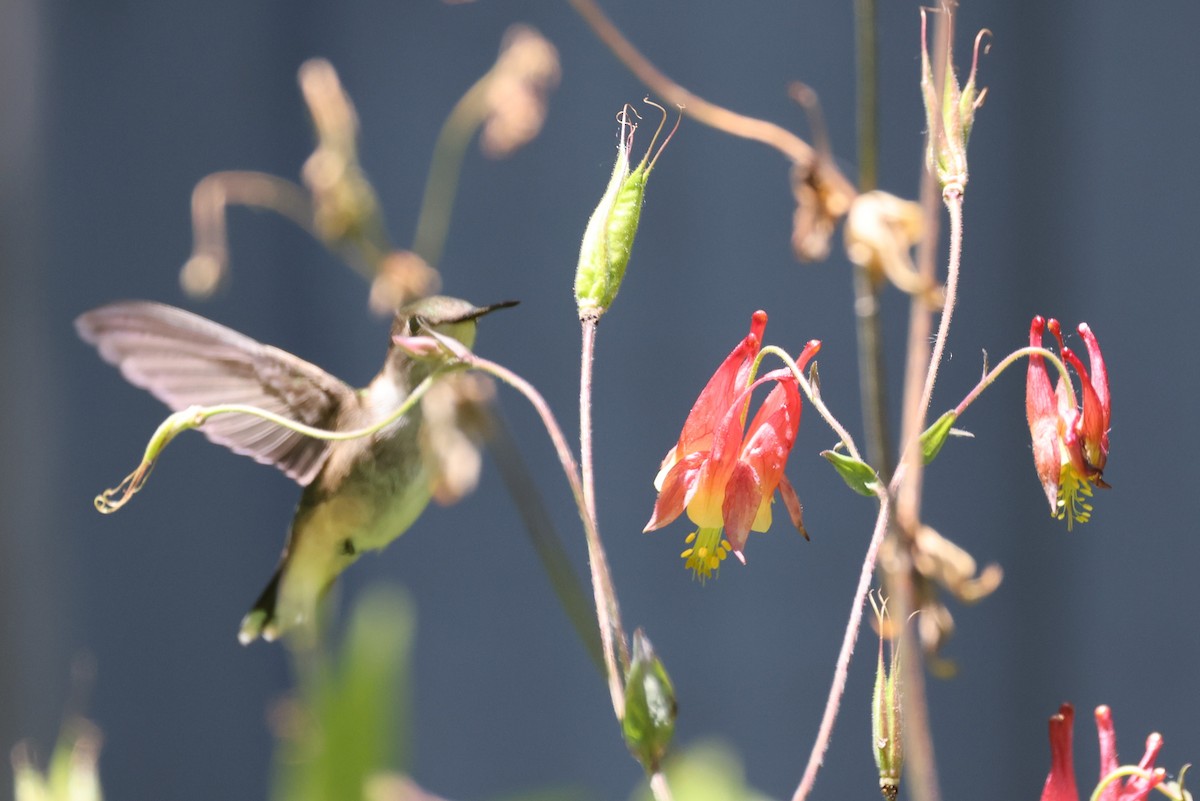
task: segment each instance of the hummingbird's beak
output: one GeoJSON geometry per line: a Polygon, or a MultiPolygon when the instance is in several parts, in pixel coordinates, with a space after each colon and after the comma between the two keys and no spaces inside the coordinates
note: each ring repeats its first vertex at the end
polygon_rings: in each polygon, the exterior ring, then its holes
{"type": "Polygon", "coordinates": [[[520,301],[514,300],[509,300],[482,307],[476,307],[454,318],[441,321],[447,323],[458,323],[477,319],[493,311],[501,309],[514,307],[520,303],[520,301]]]}

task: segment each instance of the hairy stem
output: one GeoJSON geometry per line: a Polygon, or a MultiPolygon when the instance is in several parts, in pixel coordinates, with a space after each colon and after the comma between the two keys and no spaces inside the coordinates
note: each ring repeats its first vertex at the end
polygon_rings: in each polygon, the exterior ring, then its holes
{"type": "Polygon", "coordinates": [[[593,315],[586,315],[581,320],[582,335],[579,408],[580,418],[580,456],[584,503],[587,512],[594,520],[598,520],[595,501],[592,423],[591,406],[595,340],[597,332],[598,318],[593,315]]]}
{"type": "Polygon", "coordinates": [[[847,682],[849,666],[858,635],[866,599],[874,572],[879,549],[888,530],[890,501],[886,493],[880,489],[880,506],[871,540],[864,559],[842,643],[835,667],[835,673],[815,742],[811,751],[802,779],[791,801],[805,801],[811,791],[829,744],[847,682]]]}
{"type": "Polygon", "coordinates": [[[796,379],[801,389],[815,409],[837,435],[846,448],[848,454],[853,458],[861,461],[861,455],[852,437],[847,430],[825,405],[818,391],[812,385],[791,356],[779,347],[771,345],[763,347],[752,366],[751,375],[755,374],[763,358],[768,354],[773,355],[783,361],[796,379]]]}
{"type": "Polygon", "coordinates": [[[594,518],[588,513],[579,467],[563,433],[546,401],[536,389],[524,379],[501,365],[475,355],[452,339],[438,337],[466,366],[489,373],[517,390],[528,400],[538,414],[555,448],[576,502],[585,530],[595,602],[611,699],[616,716],[620,721],[624,714],[624,668],[627,664],[627,647],[607,560],[594,518]]]}
{"type": "MultiPolygon", "coordinates": [[[[911,537],[918,525],[924,464],[916,444],[924,427],[928,398],[926,388],[932,391],[929,369],[935,369],[936,361],[931,360],[929,343],[933,313],[923,299],[914,296],[911,304],[901,421],[901,453],[897,475],[906,474],[904,482],[892,482],[896,507],[891,536],[899,542],[895,564],[889,565],[884,573],[884,582],[899,619],[906,619],[915,610],[916,600],[912,574],[911,537]]],[[[906,677],[903,729],[907,764],[912,795],[915,801],[938,801],[940,795],[924,685],[924,665],[910,639],[901,648],[902,669],[906,677]]],[[[923,234],[917,250],[917,267],[920,278],[930,286],[935,282],[940,220],[939,190],[932,170],[927,168],[922,175],[920,198],[923,215],[923,234]]],[[[932,68],[935,98],[943,98],[952,29],[954,0],[946,0],[942,7],[946,13],[936,14],[933,33],[932,68]]],[[[937,109],[932,115],[939,127],[944,116],[937,109]]],[[[926,137],[939,137],[940,130],[928,130],[926,137]]]]}
{"type": "Polygon", "coordinates": [[[1074,390],[1066,366],[1058,356],[1051,351],[1040,347],[1028,346],[1017,350],[1007,356],[983,376],[979,382],[958,405],[954,410],[956,417],[961,416],[970,405],[1010,366],[1021,358],[1032,356],[1040,356],[1049,360],[1059,373],[1071,406],[1076,406],[1077,402],[1074,390]]]}
{"type": "Polygon", "coordinates": [[[600,674],[604,675],[606,670],[596,615],[549,516],[543,501],[507,425],[493,413],[492,433],[489,439],[489,449],[498,467],[501,478],[513,499],[534,547],[555,593],[575,631],[600,674]]]}

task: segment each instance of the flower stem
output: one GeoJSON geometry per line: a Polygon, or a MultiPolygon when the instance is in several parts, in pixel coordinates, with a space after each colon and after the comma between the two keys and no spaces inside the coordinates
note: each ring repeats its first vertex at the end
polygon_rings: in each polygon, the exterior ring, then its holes
{"type": "Polygon", "coordinates": [[[656,801],[673,801],[673,797],[665,775],[661,770],[657,770],[650,776],[649,785],[656,801]]]}
{"type": "MultiPolygon", "coordinates": [[[[936,356],[930,358],[929,338],[932,325],[932,312],[923,299],[915,297],[911,304],[901,421],[901,450],[896,478],[905,473],[905,481],[893,481],[891,487],[896,505],[892,536],[896,541],[897,560],[883,569],[884,583],[899,619],[906,619],[917,608],[912,573],[912,538],[918,526],[924,465],[917,444],[924,425],[945,337],[936,356]]],[[[924,666],[909,640],[902,648],[902,667],[906,680],[903,728],[911,794],[916,801],[938,801],[940,796],[924,686],[924,666]]],[[[919,196],[923,213],[923,236],[916,253],[919,277],[931,285],[936,279],[940,215],[938,186],[932,170],[923,170],[919,196]]],[[[933,36],[932,70],[935,98],[943,98],[953,26],[953,0],[942,6],[947,12],[936,15],[933,36]]],[[[954,298],[949,297],[940,328],[947,328],[954,298]]],[[[927,131],[928,138],[940,136],[940,129],[927,131]]],[[[932,116],[940,127],[942,118],[940,110],[932,116]]]]}
{"type": "Polygon", "coordinates": [[[866,599],[874,572],[879,549],[888,530],[890,501],[886,493],[880,489],[880,506],[871,540],[864,559],[849,618],[836,664],[834,677],[816,739],[812,749],[801,781],[791,801],[805,801],[811,791],[829,744],[847,682],[849,665],[857,639],[866,599]]]}
{"type": "Polygon", "coordinates": [[[569,558],[508,426],[494,411],[489,447],[501,478],[513,499],[535,550],[551,585],[571,624],[600,675],[605,676],[606,669],[596,616],[591,602],[569,558]]]}
{"type": "Polygon", "coordinates": [[[1021,358],[1032,356],[1040,356],[1049,360],[1059,373],[1072,406],[1076,406],[1076,396],[1066,366],[1057,355],[1046,349],[1032,346],[1028,346],[1017,350],[1007,356],[987,373],[959,404],[954,409],[956,417],[960,417],[965,411],[1008,367],[1021,358]]]}
{"type": "Polygon", "coordinates": [[[861,455],[847,429],[841,424],[824,403],[818,391],[814,388],[789,354],[777,346],[770,345],[762,348],[751,370],[753,376],[762,360],[768,353],[777,357],[789,368],[808,400],[845,445],[848,454],[853,458],[861,461],[861,455]]]}
{"type": "Polygon", "coordinates": [[[628,662],[628,650],[604,549],[601,543],[595,520],[588,512],[579,467],[562,431],[544,398],[529,382],[501,365],[473,354],[459,343],[449,338],[437,337],[464,365],[490,374],[517,390],[528,400],[538,414],[558,454],[562,468],[570,486],[585,529],[595,604],[603,648],[603,653],[612,704],[618,720],[624,717],[624,677],[628,662]]]}
{"type": "MultiPolygon", "coordinates": [[[[913,413],[918,422],[915,430],[923,429],[946,344],[955,306],[961,261],[962,237],[962,194],[948,192],[945,198],[945,204],[949,214],[949,226],[950,246],[947,279],[945,287],[945,299],[933,348],[918,404],[913,413]]],[[[919,481],[916,475],[910,477],[908,496],[920,495],[919,481]]]]}
{"type": "Polygon", "coordinates": [[[595,341],[597,332],[598,318],[591,313],[580,318],[582,334],[579,407],[580,419],[580,455],[583,496],[586,512],[594,521],[598,521],[595,502],[592,425],[591,404],[595,341]]]}

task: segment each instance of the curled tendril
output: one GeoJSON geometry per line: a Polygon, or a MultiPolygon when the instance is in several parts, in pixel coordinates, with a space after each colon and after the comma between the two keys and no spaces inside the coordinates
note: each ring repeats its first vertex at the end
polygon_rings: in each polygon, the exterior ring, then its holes
{"type": "Polygon", "coordinates": [[[101,514],[111,514],[122,508],[135,494],[141,490],[148,478],[155,464],[155,460],[142,462],[136,470],[124,478],[116,487],[105,490],[94,498],[94,506],[101,514]]]}
{"type": "Polygon", "coordinates": [[[94,506],[101,514],[111,514],[122,508],[137,493],[143,488],[162,450],[180,433],[200,426],[206,418],[205,410],[198,406],[192,406],[172,414],[161,423],[148,444],[142,460],[137,469],[123,479],[116,487],[105,490],[94,499],[94,506]]]}

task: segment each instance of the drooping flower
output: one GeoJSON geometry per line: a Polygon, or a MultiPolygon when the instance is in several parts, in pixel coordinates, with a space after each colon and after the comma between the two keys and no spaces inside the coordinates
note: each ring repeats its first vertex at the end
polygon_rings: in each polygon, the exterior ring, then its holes
{"type": "MultiPolygon", "coordinates": [[[[1115,731],[1110,708],[1102,704],[1095,711],[1100,753],[1100,775],[1098,783],[1105,783],[1099,795],[1100,801],[1144,801],[1152,790],[1165,779],[1165,771],[1161,768],[1154,769],[1154,762],[1163,744],[1162,736],[1154,732],[1147,738],[1145,755],[1130,775],[1112,779],[1112,773],[1122,769],[1117,756],[1115,731]]],[[[1063,704],[1058,713],[1049,719],[1049,733],[1051,748],[1051,767],[1042,792],[1041,801],[1079,801],[1074,772],[1072,743],[1073,707],[1069,704],[1063,704]]]]}
{"type": "MultiPolygon", "coordinates": [[[[687,537],[688,548],[682,554],[688,568],[701,579],[709,578],[730,552],[744,562],[743,551],[750,531],[767,531],[772,519],[771,505],[777,488],[795,526],[804,533],[799,499],[783,472],[798,429],[801,409],[798,385],[790,370],[776,370],[752,381],[750,372],[760,347],[768,316],[760,310],[752,316],[750,332],[718,368],[701,393],[684,424],[678,442],[665,457],[655,483],[659,493],[653,514],[644,531],[651,531],[670,524],[685,511],[699,529],[687,537]],[[745,422],[752,393],[759,387],[772,382],[776,383],[747,428],[745,422]]],[[[810,341],[796,361],[801,370],[820,348],[819,341],[810,341]]]]}
{"type": "Polygon", "coordinates": [[[1090,370],[1063,341],[1059,321],[1035,316],[1030,326],[1030,346],[1041,347],[1044,333],[1047,327],[1058,341],[1063,360],[1077,375],[1081,383],[1082,407],[1076,401],[1072,390],[1061,375],[1052,389],[1045,359],[1039,355],[1030,356],[1027,377],[1026,412],[1031,433],[1035,467],[1054,516],[1067,521],[1069,530],[1075,522],[1088,522],[1091,512],[1092,485],[1108,488],[1102,477],[1109,447],[1108,437],[1111,413],[1107,373],[1097,340],[1086,323],[1081,323],[1077,330],[1089,352],[1090,370]]]}

